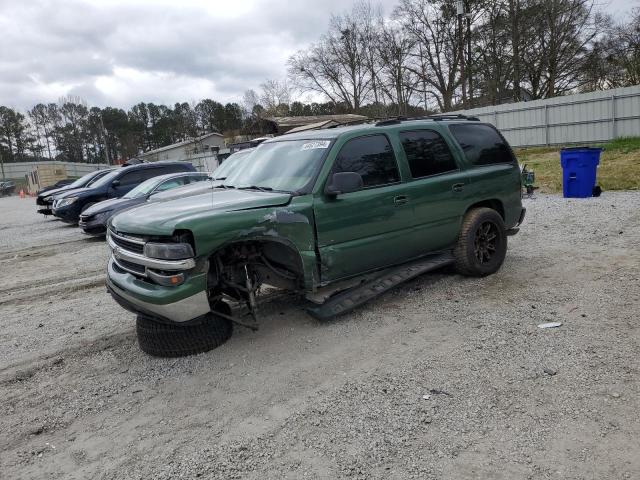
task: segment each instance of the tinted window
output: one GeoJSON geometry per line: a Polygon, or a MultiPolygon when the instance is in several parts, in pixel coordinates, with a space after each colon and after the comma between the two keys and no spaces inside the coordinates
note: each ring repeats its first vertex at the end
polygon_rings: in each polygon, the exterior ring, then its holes
{"type": "Polygon", "coordinates": [[[166,174],[170,173],[174,173],[173,171],[169,171],[165,168],[147,168],[149,169],[144,169],[140,171],[143,182],[144,181],[157,176],[166,174]]]}
{"type": "Polygon", "coordinates": [[[399,136],[408,161],[411,173],[413,178],[419,178],[451,171],[456,170],[458,168],[452,155],[447,145],[442,137],[436,132],[432,130],[421,130],[417,131],[401,132],[399,136]]]}
{"type": "Polygon", "coordinates": [[[150,177],[143,178],[142,171],[138,170],[124,174],[120,179],[120,185],[134,185],[140,183],[144,180],[150,177]]]}
{"type": "Polygon", "coordinates": [[[493,127],[481,124],[466,123],[453,125],[449,127],[454,136],[462,148],[468,161],[474,165],[486,165],[498,163],[513,163],[514,161],[511,151],[505,141],[493,127]]]}
{"type": "Polygon", "coordinates": [[[334,164],[333,173],[346,172],[356,172],[362,176],[365,188],[394,183],[400,180],[398,168],[392,148],[386,136],[382,135],[371,135],[350,140],[341,149],[334,164]]]}
{"type": "Polygon", "coordinates": [[[158,174],[180,173],[183,172],[188,171],[186,164],[184,165],[172,164],[174,165],[170,165],[162,166],[161,169],[161,173],[158,174]]]}

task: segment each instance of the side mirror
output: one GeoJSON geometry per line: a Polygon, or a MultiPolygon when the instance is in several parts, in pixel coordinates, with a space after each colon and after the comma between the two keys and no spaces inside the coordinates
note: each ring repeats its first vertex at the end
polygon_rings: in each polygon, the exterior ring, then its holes
{"type": "Polygon", "coordinates": [[[112,185],[112,187],[116,187],[120,186],[120,181],[116,179],[117,180],[113,180],[112,185]]]}
{"type": "Polygon", "coordinates": [[[355,172],[341,172],[333,174],[324,192],[329,195],[335,196],[360,190],[363,186],[363,180],[361,175],[355,172]]]}

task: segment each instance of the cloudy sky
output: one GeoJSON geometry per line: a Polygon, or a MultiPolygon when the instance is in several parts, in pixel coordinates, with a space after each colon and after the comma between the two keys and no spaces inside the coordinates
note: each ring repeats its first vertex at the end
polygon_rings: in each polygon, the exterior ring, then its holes
{"type": "MultiPolygon", "coordinates": [[[[222,102],[241,101],[244,90],[257,87],[267,78],[280,79],[285,76],[287,59],[292,53],[314,41],[326,29],[330,13],[349,9],[354,0],[0,0],[0,104],[23,109],[39,102],[52,102],[65,95],[78,95],[92,105],[128,107],[140,101],[171,104],[175,102],[212,98],[222,102]]],[[[604,9],[621,16],[632,6],[640,6],[640,0],[598,0],[604,9]]],[[[396,0],[381,0],[382,4],[390,11],[396,0]]]]}

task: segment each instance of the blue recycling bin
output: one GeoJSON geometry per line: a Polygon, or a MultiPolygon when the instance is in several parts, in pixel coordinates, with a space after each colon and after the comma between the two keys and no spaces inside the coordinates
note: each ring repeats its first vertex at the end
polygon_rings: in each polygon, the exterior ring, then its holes
{"type": "Polygon", "coordinates": [[[587,198],[592,196],[596,182],[597,169],[600,159],[602,148],[583,147],[561,149],[560,154],[560,160],[563,171],[563,194],[564,198],[587,198]]]}

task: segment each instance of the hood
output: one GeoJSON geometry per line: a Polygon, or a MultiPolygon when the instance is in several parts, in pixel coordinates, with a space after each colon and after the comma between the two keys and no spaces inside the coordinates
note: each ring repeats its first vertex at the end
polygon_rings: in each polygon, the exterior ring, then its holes
{"type": "Polygon", "coordinates": [[[150,202],[173,200],[184,197],[200,194],[211,191],[216,183],[217,184],[222,182],[201,181],[155,194],[150,197],[150,202]]]}
{"type": "Polygon", "coordinates": [[[64,186],[66,187],[62,187],[53,189],[43,192],[38,195],[41,199],[43,199],[47,197],[53,196],[67,192],[76,189],[71,189],[70,186],[64,186]]]}
{"type": "Polygon", "coordinates": [[[111,223],[114,229],[127,233],[145,235],[170,235],[178,228],[189,229],[189,222],[220,214],[241,210],[262,208],[285,205],[290,201],[291,195],[287,193],[246,190],[214,189],[205,193],[164,202],[149,202],[139,207],[128,210],[114,217],[111,223]]]}
{"type": "Polygon", "coordinates": [[[95,204],[83,211],[83,215],[90,216],[109,211],[127,208],[143,203],[147,200],[145,196],[134,198],[118,198],[106,200],[95,204]]]}
{"type": "Polygon", "coordinates": [[[93,189],[90,187],[79,187],[81,188],[70,189],[72,190],[67,190],[55,195],[55,199],[60,199],[84,194],[86,192],[92,192],[93,189]]]}

